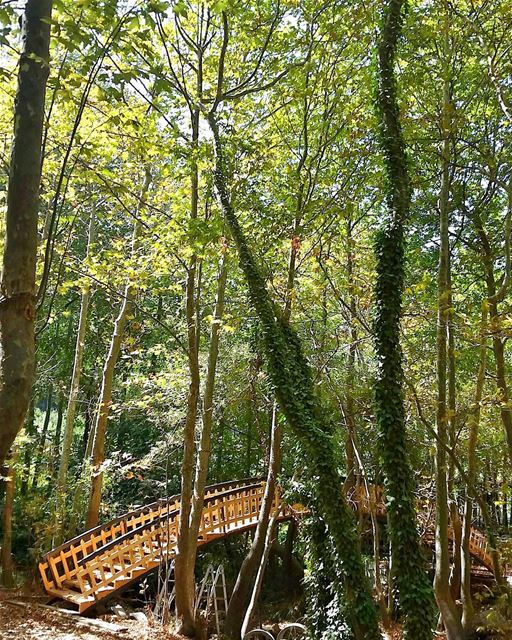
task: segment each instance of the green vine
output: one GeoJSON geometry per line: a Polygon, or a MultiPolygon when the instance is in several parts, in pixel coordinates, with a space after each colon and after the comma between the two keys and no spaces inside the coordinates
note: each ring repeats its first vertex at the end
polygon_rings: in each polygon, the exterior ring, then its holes
{"type": "Polygon", "coordinates": [[[240,266],[247,282],[250,299],[261,324],[269,372],[279,404],[291,429],[299,440],[307,460],[307,466],[315,475],[314,509],[324,519],[335,549],[337,563],[344,585],[344,603],[349,616],[349,623],[357,640],[376,640],[381,637],[376,610],[371,595],[358,545],[357,529],[353,515],[342,493],[342,482],[336,466],[332,436],[324,427],[329,422],[322,414],[319,403],[315,395],[310,367],[303,353],[300,341],[296,333],[282,317],[273,302],[233,209],[227,187],[224,153],[215,116],[211,113],[208,119],[214,136],[216,160],[214,174],[214,180],[224,217],[237,247],[240,266]]]}
{"type": "Polygon", "coordinates": [[[381,147],[384,154],[387,179],[386,195],[387,213],[383,228],[376,234],[375,245],[377,278],[375,295],[376,307],[374,323],[375,345],[378,367],[375,389],[376,414],[380,455],[385,477],[385,489],[390,538],[394,552],[393,559],[400,604],[405,615],[404,637],[413,640],[431,640],[434,609],[433,595],[420,545],[417,524],[413,477],[407,453],[403,385],[403,370],[400,337],[400,323],[404,282],[405,244],[404,227],[409,215],[411,192],[404,138],[401,127],[394,67],[397,47],[403,24],[405,4],[404,0],[388,0],[378,50],[378,88],[376,101],[380,120],[381,147]]]}

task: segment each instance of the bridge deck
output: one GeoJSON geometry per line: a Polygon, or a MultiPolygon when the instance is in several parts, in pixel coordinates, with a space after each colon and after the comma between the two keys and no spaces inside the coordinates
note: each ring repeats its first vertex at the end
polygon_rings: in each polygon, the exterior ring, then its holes
{"type": "MultiPolygon", "coordinates": [[[[47,553],[39,565],[44,587],[48,594],[70,602],[81,612],[120,589],[137,580],[160,564],[174,558],[178,532],[180,504],[178,495],[148,505],[88,531],[47,553]]],[[[215,539],[256,526],[265,489],[265,482],[257,478],[207,487],[197,545],[203,545],[215,539]]],[[[373,507],[379,517],[386,516],[381,487],[370,486],[370,501],[363,487],[359,487],[351,499],[353,507],[367,514],[373,507]]],[[[485,535],[473,528],[470,540],[470,552],[479,562],[492,571],[492,562],[485,535]]],[[[276,492],[272,508],[274,514],[279,508],[280,520],[291,518],[295,511],[289,506],[282,507],[279,492],[276,492]]],[[[423,527],[425,540],[432,536],[432,526],[424,520],[423,527]]]]}

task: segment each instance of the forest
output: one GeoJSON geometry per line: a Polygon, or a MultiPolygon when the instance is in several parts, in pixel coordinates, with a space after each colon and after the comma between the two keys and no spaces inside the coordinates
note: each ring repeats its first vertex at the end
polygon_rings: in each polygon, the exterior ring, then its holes
{"type": "Polygon", "coordinates": [[[512,638],[512,107],[512,2],[501,0],[0,0],[0,639],[173,639],[456,640],[512,638]]]}

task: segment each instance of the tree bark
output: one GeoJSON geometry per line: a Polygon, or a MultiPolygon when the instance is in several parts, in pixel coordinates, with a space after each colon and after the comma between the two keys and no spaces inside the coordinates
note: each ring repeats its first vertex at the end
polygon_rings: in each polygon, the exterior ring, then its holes
{"type": "MultiPolygon", "coordinates": [[[[104,365],[98,406],[93,430],[94,436],[92,440],[92,469],[91,488],[86,520],[86,528],[90,529],[98,524],[103,480],[103,469],[106,431],[112,400],[112,394],[115,368],[120,352],[127,321],[132,312],[137,287],[131,282],[127,282],[124,291],[122,302],[116,319],[108,353],[104,365]]],[[[151,174],[149,168],[146,168],[144,181],[137,208],[132,238],[132,257],[136,256],[142,228],[139,214],[144,206],[151,181],[151,174]]]]}
{"type": "Polygon", "coordinates": [[[432,593],[423,559],[417,526],[413,474],[408,458],[403,391],[403,369],[400,339],[400,323],[404,282],[404,227],[409,216],[411,193],[405,143],[401,127],[394,67],[398,43],[402,30],[405,7],[405,0],[387,0],[378,49],[378,81],[377,104],[380,115],[381,146],[384,155],[387,178],[387,213],[384,226],[376,235],[375,248],[377,262],[376,313],[374,324],[375,344],[378,366],[375,388],[376,416],[380,456],[382,461],[391,545],[393,552],[394,575],[401,606],[405,615],[404,626],[404,637],[413,640],[431,640],[433,607],[432,593]]]}
{"type": "Polygon", "coordinates": [[[450,559],[448,529],[449,512],[448,499],[448,470],[446,449],[449,435],[449,416],[447,398],[448,344],[448,330],[451,309],[449,225],[451,130],[451,91],[449,75],[449,40],[447,14],[445,12],[445,62],[441,129],[443,141],[442,146],[442,181],[439,202],[440,248],[438,275],[438,315],[437,338],[437,402],[436,429],[437,433],[435,458],[436,466],[436,525],[435,538],[436,560],[434,588],[437,603],[445,628],[448,640],[463,640],[465,634],[462,628],[460,616],[450,589],[450,559]]]}
{"type": "Polygon", "coordinates": [[[3,528],[3,533],[1,549],[1,557],[2,583],[4,587],[11,589],[15,587],[14,565],[12,555],[12,524],[16,475],[16,471],[15,466],[16,462],[15,455],[10,461],[7,476],[5,483],[5,493],[2,520],[3,528]]]}
{"type": "Polygon", "coordinates": [[[41,151],[46,84],[49,71],[49,56],[51,0],[28,0],[25,7],[22,29],[22,52],[20,58],[14,117],[14,134],[9,174],[3,267],[0,282],[0,466],[2,465],[22,425],[28,408],[35,366],[35,347],[34,343],[36,272],[39,193],[41,174],[41,151]]]}

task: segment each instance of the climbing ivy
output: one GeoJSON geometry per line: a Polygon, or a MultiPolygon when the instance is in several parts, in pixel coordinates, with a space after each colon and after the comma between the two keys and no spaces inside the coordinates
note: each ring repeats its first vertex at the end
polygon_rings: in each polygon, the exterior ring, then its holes
{"type": "Polygon", "coordinates": [[[269,372],[279,404],[291,429],[299,440],[311,470],[315,473],[314,507],[325,521],[334,545],[337,561],[344,584],[344,598],[350,625],[357,640],[371,640],[380,638],[376,610],[371,596],[358,545],[357,531],[353,515],[342,493],[342,481],[336,467],[331,434],[323,428],[326,423],[313,389],[311,370],[302,350],[301,342],[293,328],[283,319],[267,291],[266,286],[233,208],[227,186],[224,152],[215,115],[211,112],[208,119],[214,137],[216,157],[214,173],[214,180],[223,214],[237,247],[240,266],[247,282],[250,299],[261,324],[269,372]]]}
{"type": "Polygon", "coordinates": [[[339,583],[337,572],[336,559],[331,540],[324,522],[319,517],[306,522],[304,537],[307,543],[307,555],[305,559],[308,569],[305,579],[305,588],[307,600],[307,612],[308,628],[312,638],[319,640],[351,640],[353,636],[345,622],[346,614],[343,608],[343,594],[336,588],[339,583]]]}
{"type": "Polygon", "coordinates": [[[378,51],[378,84],[376,102],[379,115],[381,147],[384,155],[387,181],[387,210],[384,222],[375,239],[376,272],[374,334],[378,366],[375,388],[376,416],[381,460],[385,476],[385,490],[396,580],[400,603],[405,615],[404,637],[414,640],[432,640],[433,596],[420,546],[415,508],[412,472],[407,453],[403,383],[402,351],[400,341],[400,323],[404,282],[405,243],[404,229],[409,213],[411,193],[404,138],[401,127],[394,67],[398,40],[402,32],[405,4],[404,0],[389,0],[385,9],[378,51]]]}

